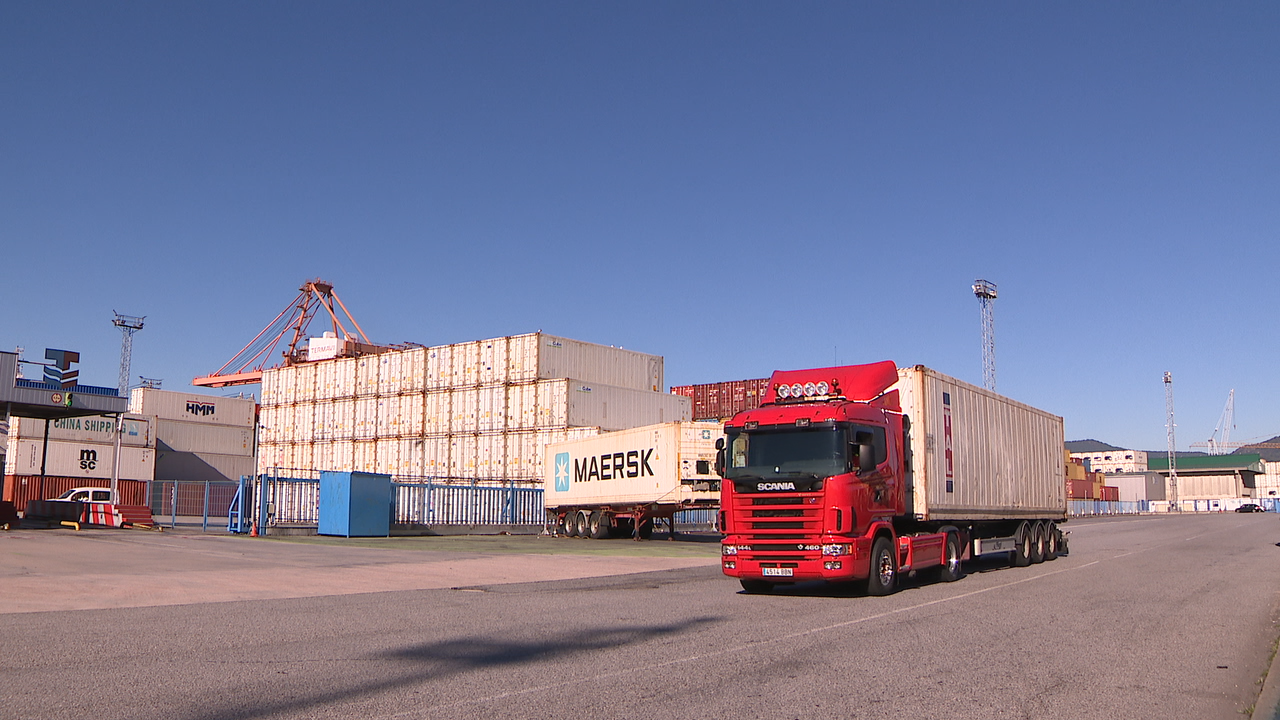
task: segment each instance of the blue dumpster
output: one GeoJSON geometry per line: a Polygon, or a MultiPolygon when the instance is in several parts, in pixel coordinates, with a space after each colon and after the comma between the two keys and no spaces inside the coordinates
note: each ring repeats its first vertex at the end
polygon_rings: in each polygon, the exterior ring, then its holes
{"type": "Polygon", "coordinates": [[[320,481],[320,498],[318,524],[318,534],[345,537],[389,537],[392,496],[391,475],[357,472],[342,472],[322,471],[320,481]]]}

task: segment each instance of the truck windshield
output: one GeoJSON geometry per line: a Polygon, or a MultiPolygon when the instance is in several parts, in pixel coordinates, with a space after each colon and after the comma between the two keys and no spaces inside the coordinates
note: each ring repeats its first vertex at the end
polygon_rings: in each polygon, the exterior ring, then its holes
{"type": "Polygon", "coordinates": [[[750,432],[728,430],[729,440],[725,475],[729,479],[766,479],[780,477],[812,476],[822,478],[847,472],[847,446],[844,430],[837,428],[780,428],[755,430],[750,432]]]}

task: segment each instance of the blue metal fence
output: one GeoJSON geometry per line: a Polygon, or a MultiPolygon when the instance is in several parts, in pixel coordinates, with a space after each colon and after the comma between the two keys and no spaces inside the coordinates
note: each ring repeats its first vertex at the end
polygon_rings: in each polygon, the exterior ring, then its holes
{"type": "Polygon", "coordinates": [[[1069,500],[1068,514],[1072,517],[1103,515],[1139,514],[1150,511],[1148,501],[1119,501],[1079,500],[1069,500]]]}
{"type": "MultiPolygon", "coordinates": [[[[542,487],[499,481],[420,478],[404,478],[393,483],[392,524],[432,526],[521,525],[542,525],[545,519],[542,487]]],[[[319,524],[319,474],[312,471],[274,470],[255,479],[248,478],[242,483],[228,512],[228,529],[234,532],[248,532],[251,526],[246,520],[252,517],[259,528],[289,526],[307,527],[319,524]]],[[[700,508],[676,512],[675,519],[677,526],[716,527],[718,516],[716,508],[700,508]]]]}

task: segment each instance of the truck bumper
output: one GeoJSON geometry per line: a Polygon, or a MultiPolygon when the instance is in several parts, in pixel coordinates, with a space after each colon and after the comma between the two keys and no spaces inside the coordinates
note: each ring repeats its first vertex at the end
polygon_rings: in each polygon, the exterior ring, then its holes
{"type": "Polygon", "coordinates": [[[739,542],[727,537],[722,544],[722,570],[725,575],[742,579],[759,579],[773,582],[786,583],[818,580],[838,582],[868,578],[870,562],[870,538],[826,538],[818,542],[793,541],[775,542],[750,541],[739,542]]]}

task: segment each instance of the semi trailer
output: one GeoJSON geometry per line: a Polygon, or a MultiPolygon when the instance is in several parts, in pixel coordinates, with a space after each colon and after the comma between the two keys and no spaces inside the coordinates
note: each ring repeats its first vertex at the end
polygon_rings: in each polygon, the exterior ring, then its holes
{"type": "Polygon", "coordinates": [[[558,535],[598,539],[627,536],[642,539],[650,538],[656,518],[671,520],[676,511],[708,507],[713,515],[719,501],[720,477],[715,473],[716,443],[722,439],[720,423],[670,422],[597,435],[593,437],[547,445],[545,460],[544,504],[548,523],[558,535]]]}
{"type": "Polygon", "coordinates": [[[947,582],[961,578],[963,560],[1004,552],[1020,566],[1054,559],[1067,551],[1061,524],[1067,520],[1062,418],[921,366],[899,368],[891,360],[865,365],[774,372],[761,407],[741,412],[726,422],[716,461],[721,483],[722,571],[738,579],[747,593],[769,592],[776,584],[815,580],[863,584],[870,595],[892,594],[904,574],[927,573],[947,582]]]}

